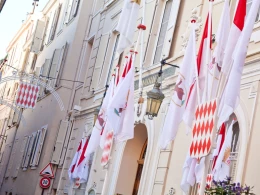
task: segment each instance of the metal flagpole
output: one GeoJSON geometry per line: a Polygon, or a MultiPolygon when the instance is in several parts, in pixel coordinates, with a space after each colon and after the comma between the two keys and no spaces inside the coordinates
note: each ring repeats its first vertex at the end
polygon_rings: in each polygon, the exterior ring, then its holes
{"type": "MultiPolygon", "coordinates": [[[[209,66],[208,65],[210,58],[210,47],[211,39],[210,41],[211,36],[212,14],[212,7],[214,0],[209,0],[209,10],[208,27],[208,32],[207,49],[207,56],[206,60],[207,64],[205,65],[209,66]]],[[[205,188],[206,184],[207,171],[209,167],[210,163],[210,157],[213,150],[213,148],[212,148],[210,153],[205,158],[205,166],[203,172],[202,179],[200,184],[199,195],[204,195],[205,188]]],[[[208,83],[208,67],[207,66],[206,82],[205,84],[206,88],[206,95],[207,95],[208,83]]],[[[207,100],[209,100],[210,96],[207,96],[206,99],[207,100]]],[[[214,138],[213,136],[213,142],[215,142],[214,138]]]]}

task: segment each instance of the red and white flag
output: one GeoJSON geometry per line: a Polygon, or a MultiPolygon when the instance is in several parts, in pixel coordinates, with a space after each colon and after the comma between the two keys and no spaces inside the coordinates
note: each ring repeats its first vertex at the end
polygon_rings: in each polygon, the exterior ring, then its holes
{"type": "Polygon", "coordinates": [[[113,137],[113,131],[110,131],[106,133],[106,137],[104,146],[102,155],[101,160],[101,165],[104,166],[108,163],[110,155],[112,149],[113,139],[114,135],[113,137]]]}
{"type": "Polygon", "coordinates": [[[214,180],[218,181],[221,180],[221,181],[225,179],[228,175],[229,177],[230,167],[230,162],[231,144],[232,140],[233,128],[234,120],[228,129],[227,136],[226,134],[225,140],[218,156],[213,170],[214,180]]]}
{"type": "Polygon", "coordinates": [[[84,145],[81,152],[76,165],[75,172],[75,177],[78,178],[80,183],[82,183],[87,182],[88,176],[89,165],[88,164],[89,156],[85,157],[85,153],[87,149],[89,141],[89,137],[85,137],[87,138],[84,138],[82,143],[84,143],[84,145]]]}
{"type": "Polygon", "coordinates": [[[189,39],[189,41],[186,48],[184,58],[180,68],[179,76],[178,77],[170,104],[164,123],[159,143],[161,148],[165,149],[169,143],[171,141],[175,139],[179,125],[182,120],[183,114],[185,110],[185,103],[187,99],[188,95],[188,89],[191,84],[192,75],[191,75],[193,68],[194,70],[197,65],[196,58],[196,42],[194,24],[193,25],[192,30],[189,39]]]}
{"type": "Polygon", "coordinates": [[[209,97],[214,99],[215,98],[216,98],[220,74],[221,69],[223,61],[225,48],[226,48],[228,38],[230,29],[230,13],[229,0],[225,0],[224,6],[216,35],[216,46],[210,63],[208,69],[208,87],[209,97]]]}
{"type": "Polygon", "coordinates": [[[68,171],[68,174],[71,181],[76,178],[75,176],[76,174],[75,175],[76,171],[75,170],[79,156],[80,156],[80,152],[81,152],[83,146],[82,141],[84,140],[81,140],[79,144],[78,148],[74,156],[68,171]]]}
{"type": "Polygon", "coordinates": [[[105,126],[105,122],[107,119],[107,110],[111,95],[113,92],[114,84],[114,77],[112,77],[112,79],[108,88],[102,104],[94,127],[92,131],[88,146],[88,147],[85,153],[85,156],[89,155],[95,151],[96,149],[100,144],[101,137],[105,126]]]}
{"type": "Polygon", "coordinates": [[[209,19],[210,18],[211,18],[210,12],[209,12],[204,28],[203,35],[201,41],[199,50],[197,58],[197,69],[194,69],[193,74],[193,80],[192,84],[189,89],[186,105],[185,112],[183,116],[183,120],[187,126],[191,129],[195,115],[195,111],[197,103],[202,100],[198,100],[197,93],[202,94],[204,90],[205,86],[205,82],[207,71],[207,53],[211,53],[208,51],[211,50],[211,32],[209,37],[208,33],[209,19]],[[199,89],[197,89],[197,83],[195,83],[199,81],[199,89]],[[210,44],[208,44],[208,41],[210,41],[210,44]],[[197,78],[197,74],[198,76],[200,78],[197,78]],[[196,91],[199,90],[199,92],[196,91]]]}
{"type": "Polygon", "coordinates": [[[228,120],[230,115],[234,112],[234,110],[237,106],[239,104],[240,88],[242,73],[246,57],[248,44],[252,33],[255,21],[259,8],[260,0],[254,0],[253,2],[245,23],[245,26],[241,34],[239,41],[233,54],[233,61],[232,66],[225,90],[223,94],[222,100],[223,102],[222,104],[223,106],[220,111],[218,125],[219,125],[228,120]]]}
{"type": "Polygon", "coordinates": [[[226,126],[227,125],[223,124],[222,125],[217,138],[217,146],[213,153],[213,159],[212,170],[214,170],[216,163],[217,160],[220,152],[224,143],[226,131],[226,126]]]}
{"type": "Polygon", "coordinates": [[[136,25],[139,13],[140,1],[141,0],[124,0],[124,4],[122,10],[118,24],[116,28],[116,29],[120,34],[119,42],[117,47],[117,51],[120,53],[121,53],[128,47],[132,45],[134,36],[134,33],[136,29],[136,25]]]}
{"type": "Polygon", "coordinates": [[[117,141],[124,141],[128,139],[132,139],[134,135],[134,66],[132,63],[131,56],[130,58],[130,69],[127,73],[124,79],[119,83],[112,99],[108,107],[108,119],[114,131],[114,135],[117,141]]]}

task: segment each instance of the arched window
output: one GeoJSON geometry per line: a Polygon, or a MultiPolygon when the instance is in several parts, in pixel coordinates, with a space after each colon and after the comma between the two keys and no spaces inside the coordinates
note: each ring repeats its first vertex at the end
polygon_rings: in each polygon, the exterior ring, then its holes
{"type": "Polygon", "coordinates": [[[96,195],[95,191],[92,189],[88,192],[88,195],[96,195]]]}

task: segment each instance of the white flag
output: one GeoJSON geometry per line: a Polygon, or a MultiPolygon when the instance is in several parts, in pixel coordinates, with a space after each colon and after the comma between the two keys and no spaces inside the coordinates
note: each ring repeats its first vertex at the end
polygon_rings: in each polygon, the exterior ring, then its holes
{"type": "Polygon", "coordinates": [[[182,120],[183,114],[185,110],[185,103],[187,99],[188,95],[188,89],[191,83],[191,70],[196,68],[195,67],[197,66],[196,59],[196,47],[195,30],[193,26],[192,29],[189,39],[182,64],[181,63],[178,79],[177,79],[175,87],[168,111],[166,116],[159,143],[161,148],[165,149],[169,143],[171,141],[175,139],[179,125],[182,120]]]}
{"type": "Polygon", "coordinates": [[[220,73],[223,61],[224,56],[224,52],[225,50],[228,38],[230,29],[230,13],[229,0],[225,0],[225,2],[220,21],[216,35],[216,46],[213,53],[212,60],[208,67],[209,71],[208,72],[208,92],[212,92],[209,94],[211,98],[215,98],[217,94],[217,89],[220,73]]]}
{"type": "Polygon", "coordinates": [[[225,179],[228,175],[229,176],[230,157],[231,147],[232,138],[233,130],[233,126],[234,122],[233,121],[229,128],[222,147],[220,152],[217,158],[215,166],[213,170],[214,180],[218,181],[221,180],[221,181],[225,179]]]}
{"type": "Polygon", "coordinates": [[[246,56],[247,52],[247,49],[254,25],[255,21],[259,8],[260,0],[254,0],[251,7],[249,14],[246,21],[245,26],[242,32],[237,46],[235,52],[234,50],[233,59],[233,63],[227,84],[222,98],[223,103],[223,107],[220,111],[218,123],[218,127],[220,127],[221,126],[223,122],[227,121],[229,117],[234,111],[239,102],[240,88],[242,73],[246,56]]]}
{"type": "Polygon", "coordinates": [[[134,33],[137,28],[136,27],[138,26],[136,26],[138,15],[140,4],[140,0],[124,0],[124,4],[122,10],[118,24],[116,28],[117,31],[121,33],[120,34],[119,42],[117,47],[117,51],[120,53],[122,53],[123,52],[125,48],[129,47],[132,44],[134,36],[134,33]]]}
{"type": "Polygon", "coordinates": [[[92,131],[88,146],[88,147],[85,153],[85,156],[89,155],[95,151],[98,146],[99,146],[102,133],[105,126],[105,122],[107,119],[107,109],[113,89],[114,77],[112,77],[112,79],[108,88],[102,104],[94,127],[92,131]]]}
{"type": "MultiPolygon", "coordinates": [[[[126,75],[124,79],[118,84],[116,91],[108,107],[108,119],[114,131],[114,135],[117,140],[120,141],[125,141],[125,140],[133,138],[134,126],[134,66],[132,63],[129,71],[126,75]]],[[[130,59],[128,60],[131,60],[131,56],[130,59]]]]}
{"type": "Polygon", "coordinates": [[[183,192],[187,194],[191,186],[193,186],[196,182],[195,169],[197,161],[197,160],[190,157],[189,154],[186,157],[186,159],[183,168],[183,172],[181,184],[181,188],[183,191],[183,192]]]}
{"type": "MultiPolygon", "coordinates": [[[[198,99],[197,94],[197,90],[199,90],[198,94],[204,94],[203,92],[206,87],[205,86],[205,82],[207,71],[207,53],[210,49],[208,46],[208,41],[210,41],[210,47],[211,45],[211,32],[209,36],[208,34],[208,30],[209,20],[210,13],[209,13],[205,24],[203,33],[197,58],[197,68],[193,68],[193,81],[189,89],[186,105],[185,111],[183,116],[183,120],[187,126],[187,127],[191,129],[192,127],[193,121],[195,117],[195,112],[198,101],[202,101],[198,99]],[[197,89],[197,81],[199,84],[199,89],[197,89]],[[197,74],[198,76],[200,78],[197,78],[197,74]]],[[[200,99],[202,99],[202,95],[200,95],[200,99]]],[[[205,92],[205,96],[207,95],[205,92]]]]}

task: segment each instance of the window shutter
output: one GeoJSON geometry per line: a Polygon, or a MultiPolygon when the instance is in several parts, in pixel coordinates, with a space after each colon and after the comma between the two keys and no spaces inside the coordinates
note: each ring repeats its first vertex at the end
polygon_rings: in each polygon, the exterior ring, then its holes
{"type": "Polygon", "coordinates": [[[30,166],[35,166],[34,159],[35,159],[35,155],[37,150],[37,146],[39,141],[39,133],[40,135],[39,129],[38,131],[33,133],[34,134],[32,134],[34,138],[35,136],[34,144],[33,145],[31,157],[30,162],[30,166]]]}
{"type": "Polygon", "coordinates": [[[25,161],[24,162],[24,167],[22,168],[26,168],[24,169],[28,168],[31,157],[32,152],[34,145],[35,140],[35,136],[31,135],[30,138],[28,146],[26,153],[25,161]]]}
{"type": "Polygon", "coordinates": [[[70,18],[70,16],[72,8],[73,0],[68,0],[67,8],[66,11],[65,16],[65,21],[64,19],[65,23],[66,24],[69,22],[70,18]]]}
{"type": "Polygon", "coordinates": [[[71,128],[72,124],[70,123],[68,123],[67,131],[64,142],[63,147],[61,153],[61,155],[59,165],[60,167],[63,166],[63,165],[65,158],[67,150],[69,143],[69,141],[71,133],[71,128]]]}
{"type": "Polygon", "coordinates": [[[57,135],[56,142],[55,144],[53,153],[51,163],[54,164],[58,165],[60,163],[61,155],[66,136],[68,128],[68,121],[64,120],[62,120],[60,124],[59,130],[57,135]]]}
{"type": "Polygon", "coordinates": [[[48,77],[50,67],[51,61],[50,59],[46,59],[44,65],[42,67],[41,75],[46,79],[47,79],[47,75],[48,77]]]}
{"type": "MultiPolygon", "coordinates": [[[[8,161],[8,166],[7,171],[5,177],[9,177],[11,173],[13,164],[14,164],[14,159],[17,147],[18,141],[18,140],[17,138],[14,142],[14,144],[12,150],[13,151],[10,150],[11,153],[12,152],[10,158],[9,163],[8,161]]],[[[11,149],[11,145],[10,148],[11,149]]]]}
{"type": "Polygon", "coordinates": [[[80,3],[80,0],[76,0],[74,1],[73,10],[73,17],[77,17],[75,16],[77,15],[80,3]]]}
{"type": "Polygon", "coordinates": [[[8,127],[11,127],[12,125],[13,118],[14,116],[14,112],[16,111],[12,110],[11,111],[8,121],[8,127]]]}
{"type": "Polygon", "coordinates": [[[110,41],[113,39],[109,39],[108,47],[107,51],[112,50],[112,57],[110,57],[111,55],[111,53],[107,54],[109,55],[106,55],[103,67],[100,78],[99,79],[99,86],[100,88],[105,87],[105,86],[107,82],[109,78],[110,80],[111,69],[113,68],[114,70],[117,65],[118,65],[120,54],[119,55],[116,51],[118,43],[119,37],[119,35],[115,36],[114,44],[110,44],[110,41]],[[110,64],[109,66],[107,65],[110,64]]]}
{"type": "Polygon", "coordinates": [[[54,17],[52,24],[51,30],[50,33],[50,40],[53,40],[55,36],[57,25],[60,14],[61,6],[60,4],[59,6],[55,12],[54,17]]]}
{"type": "Polygon", "coordinates": [[[34,34],[32,43],[30,51],[35,53],[39,53],[40,49],[41,51],[41,46],[44,34],[44,22],[39,20],[37,20],[36,28],[34,34]]]}
{"type": "Polygon", "coordinates": [[[62,75],[64,64],[65,64],[65,60],[67,55],[68,47],[69,46],[67,42],[62,48],[60,54],[58,65],[58,69],[57,67],[58,72],[56,78],[57,78],[55,86],[59,86],[61,77],[62,75]]]}
{"type": "Polygon", "coordinates": [[[39,163],[41,153],[45,138],[47,130],[47,126],[45,126],[40,129],[42,130],[39,130],[39,138],[36,149],[34,157],[34,166],[37,166],[39,163]]]}
{"type": "Polygon", "coordinates": [[[101,76],[101,72],[104,64],[104,60],[107,49],[107,47],[109,39],[109,34],[106,34],[101,36],[101,39],[97,55],[95,64],[94,71],[92,76],[91,89],[93,89],[97,88],[98,80],[99,82],[99,77],[101,76]]]}
{"type": "Polygon", "coordinates": [[[20,112],[18,112],[14,111],[14,116],[12,122],[13,124],[17,124],[19,120],[20,112]]]}
{"type": "Polygon", "coordinates": [[[28,150],[31,137],[29,136],[27,136],[24,138],[25,142],[25,146],[23,154],[22,159],[21,167],[24,168],[26,168],[25,163],[27,156],[27,152],[28,150]]]}
{"type": "Polygon", "coordinates": [[[19,170],[23,162],[23,157],[27,143],[28,139],[27,135],[26,137],[24,137],[20,152],[21,152],[18,157],[17,163],[15,167],[13,167],[13,172],[12,177],[15,178],[17,177],[19,170]]]}
{"type": "Polygon", "coordinates": [[[58,67],[60,59],[60,57],[62,49],[55,49],[51,65],[49,75],[50,78],[49,81],[50,86],[54,87],[55,83],[56,83],[56,79],[58,74],[58,67]]]}
{"type": "Polygon", "coordinates": [[[165,36],[164,41],[162,53],[161,59],[164,59],[169,57],[169,54],[172,42],[172,39],[176,24],[179,10],[181,0],[173,0],[172,4],[171,9],[170,15],[167,27],[167,31],[165,36]]]}
{"type": "Polygon", "coordinates": [[[45,34],[45,41],[44,42],[46,46],[49,42],[50,40],[50,34],[52,26],[53,19],[52,14],[53,13],[50,13],[47,20],[47,26],[45,34]]]}

